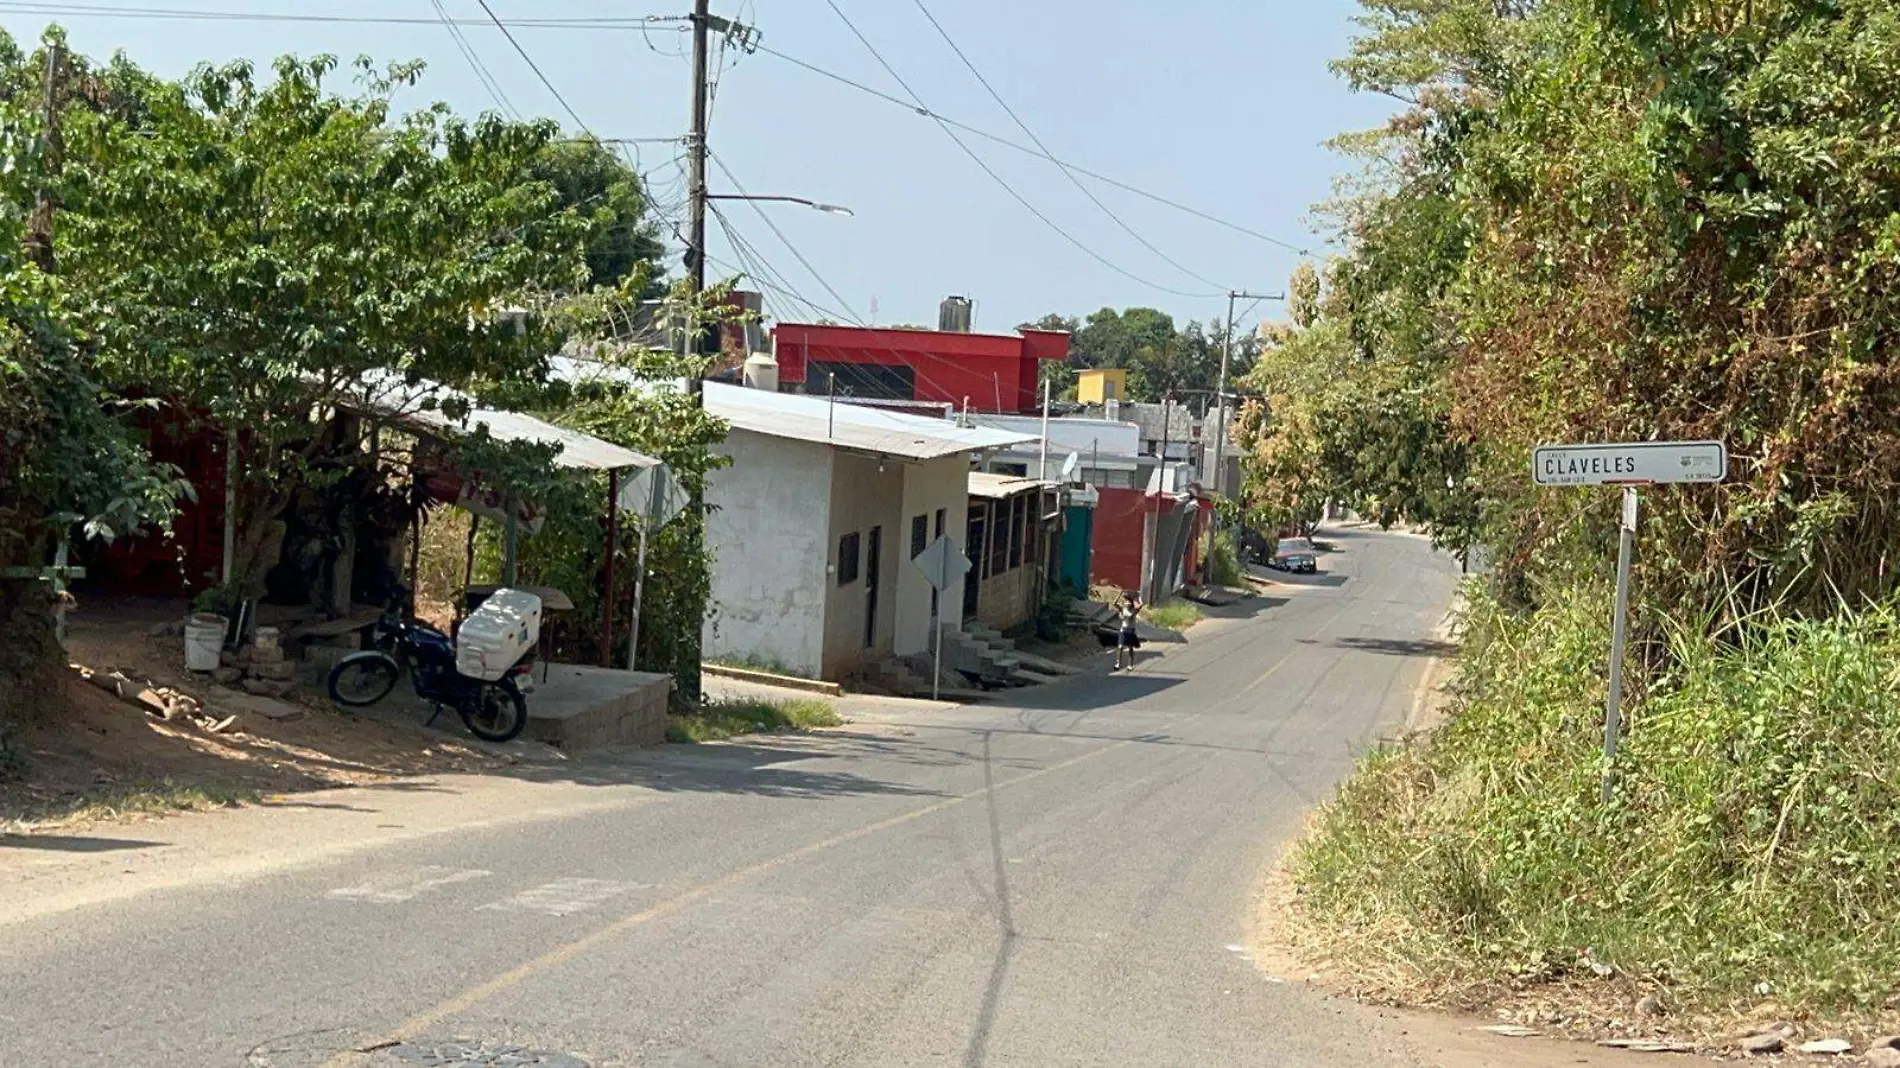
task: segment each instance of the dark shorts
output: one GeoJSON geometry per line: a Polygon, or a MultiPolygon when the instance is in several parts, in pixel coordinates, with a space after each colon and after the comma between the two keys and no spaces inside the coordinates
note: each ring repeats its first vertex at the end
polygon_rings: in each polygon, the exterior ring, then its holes
{"type": "Polygon", "coordinates": [[[1135,630],[1131,628],[1125,628],[1119,631],[1118,647],[1131,649],[1138,648],[1140,643],[1135,630]]]}

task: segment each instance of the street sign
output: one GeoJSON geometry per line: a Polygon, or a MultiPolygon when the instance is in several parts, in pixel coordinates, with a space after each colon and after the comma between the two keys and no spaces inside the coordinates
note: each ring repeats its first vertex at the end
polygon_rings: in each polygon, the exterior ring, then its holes
{"type": "Polygon", "coordinates": [[[648,525],[656,528],[667,524],[684,509],[688,501],[688,494],[667,465],[661,464],[633,472],[623,479],[619,491],[619,506],[622,512],[635,515],[648,525]]]}
{"type": "Polygon", "coordinates": [[[1536,484],[1547,486],[1621,485],[1622,503],[1608,687],[1605,703],[1604,764],[1601,793],[1604,803],[1611,801],[1614,766],[1621,728],[1621,695],[1625,657],[1630,576],[1638,518],[1639,486],[1652,484],[1719,483],[1726,479],[1727,457],[1725,445],[1719,441],[1649,442],[1593,445],[1549,445],[1533,450],[1533,476],[1536,484]]]}
{"type": "Polygon", "coordinates": [[[631,626],[628,641],[628,669],[635,669],[643,599],[649,536],[675,518],[689,503],[688,493],[666,464],[659,464],[632,473],[621,483],[616,507],[623,513],[637,516],[640,520],[631,626]]]}
{"type": "Polygon", "coordinates": [[[938,535],[936,540],[913,560],[933,588],[939,592],[944,592],[961,583],[972,565],[954,540],[947,535],[938,535]]]}
{"type": "Polygon", "coordinates": [[[1586,485],[1630,485],[1684,483],[1714,483],[1726,480],[1727,458],[1725,445],[1718,441],[1693,441],[1689,442],[1649,442],[1593,445],[1549,445],[1537,447],[1533,456],[1533,477],[1537,485],[1563,486],[1586,485]]]}

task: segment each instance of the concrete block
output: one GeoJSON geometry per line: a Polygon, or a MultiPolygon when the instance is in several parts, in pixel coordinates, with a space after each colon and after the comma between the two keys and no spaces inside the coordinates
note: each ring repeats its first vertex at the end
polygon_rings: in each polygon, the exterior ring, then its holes
{"type": "Polygon", "coordinates": [[[551,667],[545,683],[537,676],[535,690],[528,695],[529,719],[526,736],[571,751],[613,746],[653,746],[665,741],[671,680],[667,675],[558,664],[551,667]]]}

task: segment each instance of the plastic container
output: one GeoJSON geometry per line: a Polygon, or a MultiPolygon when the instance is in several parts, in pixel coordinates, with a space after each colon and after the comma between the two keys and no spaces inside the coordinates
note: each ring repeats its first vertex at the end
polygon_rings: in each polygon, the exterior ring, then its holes
{"type": "Polygon", "coordinates": [[[197,613],[187,619],[184,629],[185,662],[188,670],[199,672],[212,672],[221,665],[221,655],[228,623],[225,617],[207,613],[197,613]]]}
{"type": "Polygon", "coordinates": [[[280,629],[275,627],[258,627],[254,633],[252,643],[255,649],[267,651],[276,651],[280,649],[281,635],[280,629]]]}
{"type": "Polygon", "coordinates": [[[538,644],[543,604],[537,595],[505,587],[492,594],[462,623],[455,640],[457,672],[470,677],[490,681],[499,680],[538,644]]]}

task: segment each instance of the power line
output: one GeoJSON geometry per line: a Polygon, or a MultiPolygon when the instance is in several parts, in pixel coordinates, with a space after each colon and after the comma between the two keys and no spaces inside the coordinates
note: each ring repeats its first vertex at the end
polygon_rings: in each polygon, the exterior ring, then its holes
{"type": "MultiPolygon", "coordinates": [[[[1006,101],[946,30],[922,0],[913,0],[915,5],[940,36],[996,103],[1045,155],[1055,158],[1049,148],[1006,101]]],[[[1080,180],[1068,165],[1057,162],[1058,167],[1076,188],[1125,232],[1150,252],[1194,280],[1223,290],[1228,288],[1197,273],[1171,257],[1145,238],[1117,214],[1080,180]]]]}
{"type": "MultiPolygon", "coordinates": [[[[871,326],[854,313],[827,308],[805,297],[779,272],[773,268],[761,252],[743,237],[715,206],[712,211],[742,262],[748,258],[760,269],[750,275],[763,288],[777,289],[802,304],[822,318],[836,319],[861,329],[872,331],[875,338],[889,343],[891,338],[908,335],[907,331],[883,331],[871,326]]],[[[888,350],[926,358],[958,371],[968,371],[940,354],[892,343],[888,350]]],[[[956,392],[945,387],[920,366],[909,364],[912,373],[942,396],[953,396],[956,392]]],[[[779,237],[819,283],[836,297],[836,293],[780,232],[779,237]]],[[[868,372],[859,371],[864,384],[874,392],[881,392],[884,387],[869,377],[868,372]]],[[[855,346],[852,351],[867,352],[880,351],[855,346]]]]}
{"type": "Polygon", "coordinates": [[[447,29],[456,46],[470,65],[479,81],[487,90],[499,108],[519,122],[520,115],[454,20],[450,16],[442,0],[430,0],[441,22],[447,29]]]}
{"type": "MultiPolygon", "coordinates": [[[[8,2],[0,5],[0,13],[127,19],[383,25],[433,25],[438,20],[417,16],[378,16],[314,14],[283,12],[249,12],[141,6],[42,2],[8,2]]],[[[605,30],[636,31],[647,25],[674,21],[674,16],[649,16],[633,17],[592,16],[551,18],[537,17],[513,20],[514,27],[522,29],[605,30]]],[[[487,20],[453,19],[455,25],[485,27],[491,25],[487,20]]]]}
{"type": "Polygon", "coordinates": [[[755,51],[772,56],[804,70],[879,99],[931,120],[1022,153],[1041,159],[1124,191],[1185,213],[1230,230],[1282,248],[1302,256],[1312,256],[1310,250],[1093,170],[1059,158],[1048,152],[1001,136],[947,116],[760,43],[755,51]]]}
{"type": "Polygon", "coordinates": [[[514,36],[510,29],[495,13],[486,0],[477,0],[482,9],[530,68],[539,80],[580,129],[591,134],[591,130],[542,71],[530,55],[514,36]]]}
{"type": "Polygon", "coordinates": [[[1154,282],[1130,271],[1109,260],[1085,244],[1031,203],[1004,179],[947,124],[930,112],[919,96],[856,26],[834,0],[826,0],[827,4],[880,65],[909,95],[919,110],[929,115],[955,144],[1013,199],[1045,225],[1072,245],[1102,265],[1132,280],[1161,292],[1188,298],[1217,296],[1222,294],[1180,290],[1154,282]]]}

